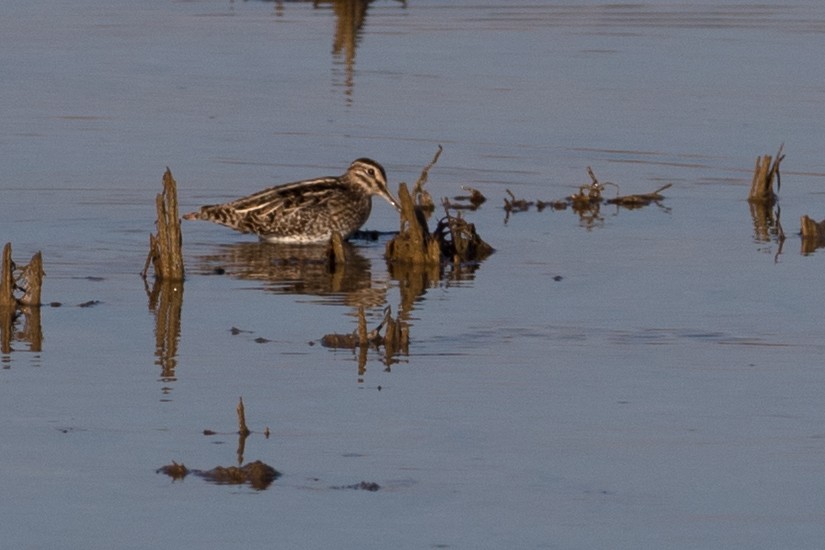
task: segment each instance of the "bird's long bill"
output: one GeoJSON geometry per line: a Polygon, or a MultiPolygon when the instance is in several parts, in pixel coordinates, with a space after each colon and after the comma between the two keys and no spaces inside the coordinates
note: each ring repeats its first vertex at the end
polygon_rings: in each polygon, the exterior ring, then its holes
{"type": "Polygon", "coordinates": [[[401,211],[400,204],[395,199],[387,188],[382,186],[379,194],[399,212],[401,211]]]}

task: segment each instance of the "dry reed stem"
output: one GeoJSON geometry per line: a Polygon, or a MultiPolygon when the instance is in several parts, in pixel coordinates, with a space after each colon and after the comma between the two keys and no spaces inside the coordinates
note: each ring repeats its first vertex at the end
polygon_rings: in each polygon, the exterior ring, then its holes
{"type": "Polygon", "coordinates": [[[775,159],[768,155],[757,157],[748,200],[752,202],[761,202],[772,203],[777,199],[773,189],[773,183],[776,179],[777,191],[781,188],[781,179],[779,170],[781,161],[785,158],[783,151],[784,143],[779,149],[775,159]]]}
{"type": "Polygon", "coordinates": [[[401,182],[398,195],[401,208],[401,226],[399,234],[386,244],[386,258],[393,262],[420,264],[441,264],[441,254],[439,243],[432,238],[427,227],[427,223],[421,210],[417,208],[405,184],[401,182]]]}
{"type": "Polygon", "coordinates": [[[157,195],[156,199],[157,219],[157,235],[150,235],[150,250],[141,276],[146,278],[150,261],[153,266],[156,278],[163,280],[180,281],[184,280],[184,267],[182,253],[182,239],[176,189],[176,183],[168,167],[163,177],[163,192],[157,195]]]}
{"type": "Polygon", "coordinates": [[[12,250],[11,243],[6,243],[3,250],[2,271],[0,274],[0,307],[17,308],[17,301],[14,295],[14,289],[15,287],[13,274],[14,266],[12,259],[12,250]]]}

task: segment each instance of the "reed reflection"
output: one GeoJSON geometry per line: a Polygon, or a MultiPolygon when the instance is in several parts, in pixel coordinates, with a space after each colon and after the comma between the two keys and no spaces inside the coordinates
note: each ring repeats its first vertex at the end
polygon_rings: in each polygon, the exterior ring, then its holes
{"type": "Polygon", "coordinates": [[[334,86],[343,86],[347,101],[350,105],[353,99],[356,50],[361,34],[370,1],[366,0],[336,0],[331,2],[314,2],[316,7],[322,3],[332,3],[336,17],[336,25],[332,51],[334,63],[343,67],[343,83],[332,82],[334,86]]]}
{"type": "Polygon", "coordinates": [[[15,308],[0,306],[0,351],[3,355],[2,363],[9,363],[9,356],[14,349],[14,342],[26,343],[29,352],[41,352],[43,337],[41,323],[40,306],[24,306],[15,308]],[[22,320],[22,328],[19,326],[22,320]]]}
{"type": "Polygon", "coordinates": [[[769,203],[748,201],[748,203],[753,225],[754,239],[760,243],[768,243],[775,242],[779,244],[775,255],[775,261],[781,255],[785,239],[785,235],[780,220],[780,211],[779,207],[769,203]]]}
{"type": "Polygon", "coordinates": [[[439,265],[398,263],[388,262],[387,266],[391,278],[398,283],[400,301],[398,309],[399,319],[404,322],[409,320],[416,304],[420,302],[429,289],[441,286],[459,286],[464,283],[474,280],[476,271],[479,267],[478,263],[466,264],[451,264],[439,265]]]}
{"type": "Polygon", "coordinates": [[[154,314],[155,318],[156,359],[155,364],[161,367],[161,381],[176,381],[177,356],[181,330],[181,313],[182,309],[184,285],[182,281],[155,280],[151,290],[146,286],[149,310],[154,314]]]}
{"type": "MultiPolygon", "coordinates": [[[[333,81],[333,87],[343,87],[346,98],[347,104],[351,105],[353,100],[355,67],[357,47],[360,41],[365,23],[369,6],[374,0],[312,0],[313,8],[325,8],[331,6],[336,17],[336,22],[332,48],[333,64],[342,68],[342,76],[340,81],[333,81]]],[[[291,2],[275,1],[275,12],[277,16],[283,16],[285,12],[285,4],[291,2]]],[[[398,0],[402,7],[406,7],[406,1],[398,0]]]]}

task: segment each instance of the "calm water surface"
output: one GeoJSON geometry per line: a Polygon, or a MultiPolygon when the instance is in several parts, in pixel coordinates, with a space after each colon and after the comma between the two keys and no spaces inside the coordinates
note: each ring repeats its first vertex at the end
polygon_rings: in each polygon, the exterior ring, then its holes
{"type": "MultiPolygon", "coordinates": [[[[801,254],[799,216],[825,217],[825,70],[825,9],[819,2],[577,2],[384,2],[84,1],[53,5],[10,2],[0,23],[0,160],[0,235],[20,264],[42,249],[46,273],[43,307],[36,342],[21,320],[0,363],[2,538],[9,547],[352,548],[817,548],[825,534],[825,436],[822,253],[801,254]],[[445,149],[427,184],[437,200],[474,186],[489,198],[479,211],[465,214],[497,252],[473,271],[441,279],[399,277],[382,259],[386,238],[354,241],[346,274],[333,279],[312,252],[277,249],[211,224],[184,224],[185,286],[153,300],[139,276],[154,226],[154,198],[167,165],[176,177],[182,210],[236,197],[276,183],[339,173],[357,156],[370,156],[384,163],[393,185],[414,182],[440,143],[445,149]],[[506,192],[529,201],[561,199],[589,181],[587,167],[626,193],[645,193],[672,182],[662,203],[633,211],[606,206],[588,216],[546,209],[504,215],[506,192]],[[242,461],[263,460],[284,473],[268,490],[213,485],[193,476],[175,483],[154,470],[174,460],[200,470],[237,463],[235,404],[243,395],[251,430],[242,461]],[[361,365],[353,352],[320,347],[323,334],[352,332],[359,305],[375,327],[387,306],[410,321],[410,351],[389,363],[374,350],[361,365]],[[755,157],[773,153],[785,144],[779,207],[785,243],[749,209],[746,198],[755,157]],[[343,488],[364,480],[381,485],[377,493],[343,488]]],[[[376,202],[367,229],[393,232],[399,223],[390,206],[376,202]]]]}

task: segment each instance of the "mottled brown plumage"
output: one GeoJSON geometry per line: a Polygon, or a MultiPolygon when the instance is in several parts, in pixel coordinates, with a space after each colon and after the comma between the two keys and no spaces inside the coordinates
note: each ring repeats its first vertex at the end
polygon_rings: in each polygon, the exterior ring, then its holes
{"type": "Polygon", "coordinates": [[[202,220],[211,221],[245,233],[257,234],[263,241],[287,243],[313,243],[327,241],[333,232],[338,232],[346,239],[360,228],[368,219],[371,209],[373,195],[381,196],[398,210],[398,204],[388,190],[385,171],[379,163],[367,158],[359,158],[353,162],[345,173],[338,177],[326,177],[275,186],[225,204],[203,206],[199,210],[182,216],[187,220],[202,220]]]}

